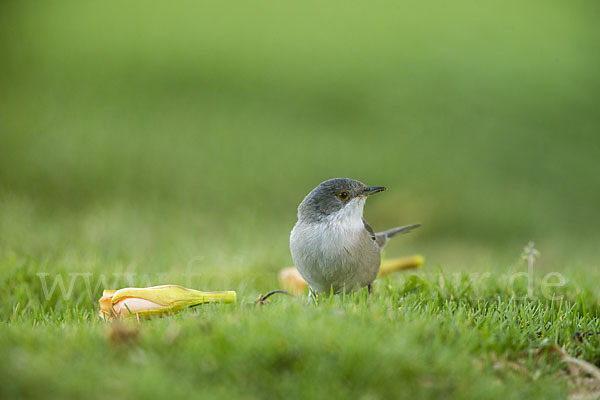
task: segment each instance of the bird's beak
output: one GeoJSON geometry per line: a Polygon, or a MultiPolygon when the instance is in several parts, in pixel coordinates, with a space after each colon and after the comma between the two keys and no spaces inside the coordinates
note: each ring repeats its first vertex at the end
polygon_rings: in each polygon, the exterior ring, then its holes
{"type": "Polygon", "coordinates": [[[363,194],[366,196],[376,193],[386,190],[386,187],[368,187],[364,189],[363,194]]]}

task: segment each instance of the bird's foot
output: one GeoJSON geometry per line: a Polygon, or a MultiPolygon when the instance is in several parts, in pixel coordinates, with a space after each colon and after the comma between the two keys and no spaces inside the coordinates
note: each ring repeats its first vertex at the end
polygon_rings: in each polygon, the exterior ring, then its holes
{"type": "Polygon", "coordinates": [[[308,297],[310,302],[311,299],[313,301],[315,305],[318,305],[318,292],[317,292],[310,287],[309,288],[309,292],[308,297]]]}

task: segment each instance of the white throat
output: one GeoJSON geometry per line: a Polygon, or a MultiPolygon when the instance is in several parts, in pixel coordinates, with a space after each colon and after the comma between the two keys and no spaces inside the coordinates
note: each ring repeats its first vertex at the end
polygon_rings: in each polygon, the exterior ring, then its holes
{"type": "Polygon", "coordinates": [[[366,201],[366,197],[358,197],[353,199],[344,207],[335,213],[329,215],[325,218],[325,222],[329,225],[339,226],[345,230],[357,230],[364,229],[364,225],[362,220],[364,207],[366,201]]]}

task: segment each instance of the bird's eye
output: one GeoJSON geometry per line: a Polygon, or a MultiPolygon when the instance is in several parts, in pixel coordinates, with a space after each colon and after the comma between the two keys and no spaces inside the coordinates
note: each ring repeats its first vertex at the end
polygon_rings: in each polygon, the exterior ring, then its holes
{"type": "Polygon", "coordinates": [[[344,201],[348,199],[349,197],[349,192],[346,190],[342,190],[338,192],[337,192],[336,196],[341,200],[344,201]]]}

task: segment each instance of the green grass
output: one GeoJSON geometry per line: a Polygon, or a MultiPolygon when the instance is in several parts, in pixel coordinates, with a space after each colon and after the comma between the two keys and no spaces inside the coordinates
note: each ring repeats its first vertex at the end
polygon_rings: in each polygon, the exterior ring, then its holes
{"type": "MultiPolygon", "coordinates": [[[[13,311],[6,309],[0,342],[5,358],[1,368],[3,397],[140,397],[157,394],[183,399],[192,394],[208,398],[227,396],[250,398],[278,397],[299,398],[362,397],[375,398],[482,398],[560,398],[566,395],[570,378],[566,365],[547,349],[552,342],[564,347],[568,352],[592,363],[600,364],[600,326],[598,296],[571,283],[554,294],[554,299],[545,299],[536,289],[535,298],[517,300],[515,296],[523,296],[521,286],[514,295],[500,278],[477,282],[465,275],[447,278],[440,271],[398,276],[379,282],[372,298],[364,291],[345,297],[321,298],[317,307],[305,298],[274,297],[270,304],[254,305],[254,295],[242,279],[234,286],[243,296],[237,305],[211,305],[199,307],[171,317],[133,323],[137,336],[130,340],[110,339],[111,331],[129,329],[100,321],[92,304],[86,301],[48,303],[37,298],[42,290],[22,288],[19,299],[2,297],[2,303],[18,304],[13,311]]],[[[15,274],[2,283],[11,287],[19,278],[18,273],[29,275],[26,265],[14,265],[15,274]]],[[[593,393],[593,386],[577,388],[580,392],[593,393]]]]}
{"type": "Polygon", "coordinates": [[[557,343],[571,355],[599,366],[600,242],[598,205],[600,162],[600,82],[599,7],[596,1],[482,3],[473,1],[418,3],[389,1],[288,5],[263,0],[233,4],[185,2],[175,6],[156,3],[0,2],[0,331],[0,396],[4,398],[148,397],[152,395],[221,397],[378,398],[544,398],[599,393],[598,384],[571,371],[551,349],[557,343]],[[389,188],[369,201],[364,214],[375,230],[421,221],[419,230],[390,242],[386,257],[423,253],[428,263],[417,275],[402,273],[377,283],[374,295],[326,299],[316,307],[302,298],[276,298],[266,306],[252,305],[259,294],[279,287],[277,272],[291,263],[287,242],[299,201],[319,182],[338,175],[389,188]],[[169,318],[141,322],[137,339],[129,343],[113,343],[110,325],[97,320],[97,301],[103,289],[167,283],[203,290],[237,290],[239,304],[200,307],[169,318]],[[519,256],[529,240],[542,252],[535,264],[532,297],[523,277],[511,284],[510,275],[528,271],[519,256]],[[544,286],[543,278],[553,271],[566,278],[563,287],[544,286]],[[60,277],[69,295],[44,292],[60,277]]]}

